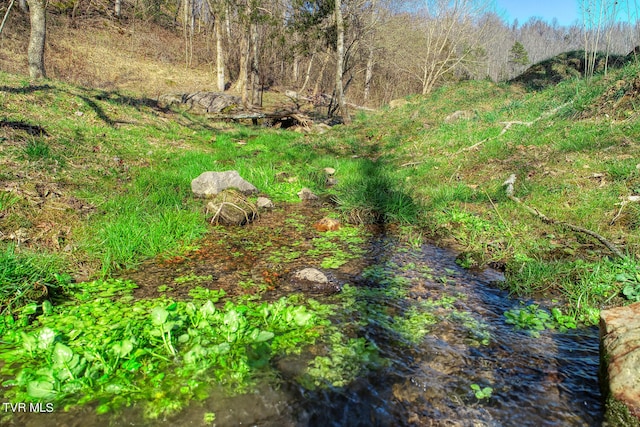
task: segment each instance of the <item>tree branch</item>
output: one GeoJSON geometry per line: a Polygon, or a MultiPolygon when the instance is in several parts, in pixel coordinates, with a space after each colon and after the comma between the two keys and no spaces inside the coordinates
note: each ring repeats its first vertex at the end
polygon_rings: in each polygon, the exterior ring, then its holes
{"type": "Polygon", "coordinates": [[[463,148],[454,154],[459,154],[463,152],[472,150],[476,148],[486,142],[490,140],[499,138],[504,134],[514,125],[523,125],[529,127],[536,123],[538,121],[553,115],[563,108],[573,103],[573,101],[570,101],[542,114],[538,117],[531,121],[527,122],[519,121],[499,122],[504,125],[504,126],[498,135],[480,141],[473,145],[469,147],[463,148]]]}
{"type": "Polygon", "coordinates": [[[2,31],[4,27],[9,14],[14,3],[14,0],[11,0],[11,1],[7,9],[1,24],[0,25],[0,36],[2,33],[2,31]]]}
{"type": "Polygon", "coordinates": [[[548,217],[536,209],[527,205],[520,199],[514,195],[514,186],[516,179],[516,175],[512,174],[503,184],[506,188],[506,194],[508,198],[515,202],[545,223],[565,227],[573,231],[583,233],[592,236],[609,249],[613,254],[622,259],[626,258],[624,254],[611,242],[601,235],[591,230],[562,221],[559,221],[548,217]]]}

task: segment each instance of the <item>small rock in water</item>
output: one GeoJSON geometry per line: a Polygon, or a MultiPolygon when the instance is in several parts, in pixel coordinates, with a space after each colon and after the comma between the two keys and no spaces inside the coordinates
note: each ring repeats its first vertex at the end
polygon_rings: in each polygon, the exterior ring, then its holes
{"type": "Polygon", "coordinates": [[[321,232],[338,230],[340,227],[340,221],[332,218],[325,217],[312,225],[316,230],[321,232]]]}
{"type": "Polygon", "coordinates": [[[307,293],[313,293],[332,294],[340,291],[340,288],[337,284],[330,282],[326,275],[322,272],[314,268],[305,268],[294,273],[291,278],[291,282],[295,289],[307,293]]]}
{"type": "Polygon", "coordinates": [[[328,283],[328,279],[326,275],[319,270],[314,268],[305,268],[294,273],[293,279],[302,280],[306,280],[311,282],[322,283],[328,283]]]}

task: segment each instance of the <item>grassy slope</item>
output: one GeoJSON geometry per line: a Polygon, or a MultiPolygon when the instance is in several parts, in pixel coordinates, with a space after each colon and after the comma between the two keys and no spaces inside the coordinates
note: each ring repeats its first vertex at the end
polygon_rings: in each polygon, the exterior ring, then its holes
{"type": "Polygon", "coordinates": [[[636,203],[620,204],[630,196],[640,194],[640,160],[637,141],[640,129],[636,104],[638,97],[638,65],[633,65],[592,81],[572,80],[541,92],[527,93],[515,86],[497,85],[487,82],[470,82],[440,89],[431,97],[410,99],[409,105],[359,120],[354,127],[326,142],[328,146],[342,145],[345,152],[365,147],[381,156],[384,167],[396,182],[403,182],[403,192],[421,206],[418,220],[432,235],[449,242],[463,251],[461,263],[471,265],[492,262],[505,265],[510,289],[516,292],[561,295],[571,300],[573,314],[589,322],[597,321],[597,307],[624,302],[618,298],[624,285],[629,284],[637,288],[636,264],[639,244],[640,206],[636,203]],[[515,195],[525,203],[552,218],[586,228],[604,236],[629,256],[627,260],[615,260],[611,253],[595,239],[557,225],[546,224],[508,198],[502,184],[512,173],[517,175],[515,195]],[[446,120],[454,111],[467,111],[469,118],[446,120]]]}
{"type": "MultiPolygon", "coordinates": [[[[462,249],[461,263],[471,265],[493,262],[506,267],[510,288],[517,292],[546,292],[567,297],[576,316],[593,323],[599,306],[625,302],[618,298],[624,283],[616,280],[622,272],[634,284],[640,213],[638,204],[619,205],[628,196],[640,193],[637,109],[638,67],[634,65],[588,82],[575,79],[538,93],[528,93],[516,87],[475,81],[443,88],[427,98],[414,97],[406,107],[360,116],[351,128],[339,127],[320,137],[304,137],[290,133],[211,124],[187,115],[156,110],[148,97],[171,90],[206,89],[206,69],[185,70],[167,52],[180,52],[180,39],[165,31],[131,33],[97,25],[91,43],[72,25],[57,25],[52,43],[52,76],[78,82],[88,82],[103,89],[87,89],[53,80],[34,85],[18,74],[1,74],[0,181],[0,226],[3,263],[16,267],[3,269],[5,282],[25,283],[23,278],[32,275],[31,283],[57,284],[56,272],[69,271],[79,279],[113,271],[159,253],[176,252],[205,232],[203,208],[189,197],[189,180],[204,170],[235,168],[276,200],[293,200],[302,185],[322,190],[322,167],[331,166],[339,171],[339,184],[333,193],[347,217],[355,221],[381,219],[420,226],[404,232],[408,239],[428,235],[462,249]],[[502,183],[512,173],[517,174],[516,195],[548,216],[599,232],[631,255],[626,262],[609,261],[610,253],[591,237],[541,222],[505,196],[502,183]],[[84,60],[103,52],[110,51],[110,67],[97,69],[84,60]],[[286,172],[299,180],[293,183],[276,181],[276,172],[286,172]],[[445,120],[458,109],[473,113],[467,119],[445,120]],[[33,251],[45,251],[49,256],[33,256],[33,251]],[[514,123],[505,131],[505,122],[532,122],[514,123]]],[[[20,63],[22,38],[10,31],[3,45],[3,66],[20,63]]]]}

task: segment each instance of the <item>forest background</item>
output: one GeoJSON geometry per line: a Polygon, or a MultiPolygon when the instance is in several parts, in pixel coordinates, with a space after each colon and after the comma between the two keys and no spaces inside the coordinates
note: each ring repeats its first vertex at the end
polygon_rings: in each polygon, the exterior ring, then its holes
{"type": "Polygon", "coordinates": [[[350,102],[375,108],[403,95],[430,93],[441,84],[470,79],[511,80],[531,65],[562,52],[584,50],[584,62],[581,66],[588,75],[590,58],[595,61],[595,52],[627,55],[638,43],[638,7],[630,2],[599,0],[580,0],[581,21],[566,27],[534,17],[523,23],[505,21],[494,2],[485,0],[311,0],[48,0],[11,0],[0,11],[3,15],[0,43],[0,69],[23,74],[27,69],[26,52],[30,52],[29,68],[33,77],[47,76],[101,89],[132,89],[152,97],[174,90],[234,90],[243,96],[245,104],[260,105],[263,90],[288,88],[308,97],[323,93],[338,95],[343,92],[350,102]],[[176,69],[141,81],[134,67],[133,58],[175,64],[176,69]],[[182,37],[173,37],[177,31],[182,37]]]}

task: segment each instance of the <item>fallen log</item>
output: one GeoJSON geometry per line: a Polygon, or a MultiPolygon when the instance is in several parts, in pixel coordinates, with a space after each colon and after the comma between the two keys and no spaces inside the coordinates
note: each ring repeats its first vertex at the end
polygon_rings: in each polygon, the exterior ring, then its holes
{"type": "Polygon", "coordinates": [[[210,114],[206,117],[213,120],[231,120],[235,121],[242,120],[252,120],[253,124],[257,124],[257,120],[261,119],[274,120],[281,122],[281,123],[288,119],[295,122],[286,127],[298,125],[302,126],[306,128],[310,127],[313,122],[313,120],[304,114],[297,111],[278,111],[274,112],[250,111],[241,111],[241,112],[226,114],[210,114]]]}

